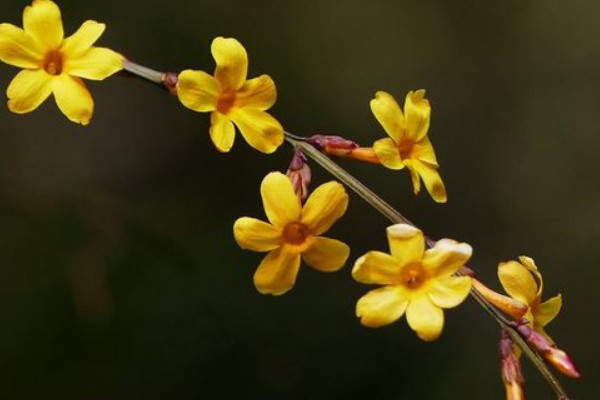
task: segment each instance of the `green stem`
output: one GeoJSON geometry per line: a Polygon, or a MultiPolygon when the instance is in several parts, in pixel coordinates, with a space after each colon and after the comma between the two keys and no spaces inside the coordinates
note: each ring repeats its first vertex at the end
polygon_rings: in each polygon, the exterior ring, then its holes
{"type": "MultiPolygon", "coordinates": [[[[310,144],[297,139],[298,137],[293,136],[286,133],[286,139],[293,147],[298,148],[322,167],[342,182],[393,223],[403,223],[415,226],[414,224],[357,179],[324,154],[310,144]]],[[[470,294],[474,299],[498,324],[503,329],[508,333],[513,341],[531,361],[552,388],[560,400],[569,399],[559,382],[546,365],[539,355],[532,350],[518,332],[514,329],[509,320],[494,307],[487,302],[477,290],[472,289],[470,294]]],[[[428,238],[428,245],[431,246],[435,243],[428,238]]]]}
{"type": "Polygon", "coordinates": [[[135,63],[129,60],[125,60],[123,65],[123,69],[127,72],[135,76],[161,86],[164,84],[165,73],[157,71],[141,65],[135,63]]]}

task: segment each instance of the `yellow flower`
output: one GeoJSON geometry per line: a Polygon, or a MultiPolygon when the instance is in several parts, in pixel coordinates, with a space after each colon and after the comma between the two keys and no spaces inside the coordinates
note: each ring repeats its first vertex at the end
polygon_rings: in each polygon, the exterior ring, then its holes
{"type": "Polygon", "coordinates": [[[312,192],[303,207],[292,186],[290,179],[281,173],[273,172],[266,176],[261,185],[261,193],[265,212],[270,223],[247,217],[239,218],[234,225],[234,236],[240,247],[259,252],[270,252],[263,260],[254,275],[254,282],[258,291],[263,294],[282,295],[293,287],[299,270],[301,258],[311,267],[324,272],[333,272],[344,266],[349,254],[349,247],[340,241],[319,236],[324,233],[346,212],[348,197],[342,185],[334,181],[322,185],[312,192]]]}
{"type": "Polygon", "coordinates": [[[267,75],[262,75],[257,78],[247,80],[248,58],[245,48],[235,39],[218,37],[212,41],[211,51],[216,63],[215,77],[202,71],[186,70],[179,75],[177,93],[180,100],[186,107],[198,112],[211,112],[210,136],[217,149],[222,152],[228,152],[233,145],[235,135],[234,122],[246,141],[254,148],[264,153],[272,153],[282,144],[284,137],[283,129],[279,122],[265,111],[272,107],[276,100],[277,95],[274,81],[267,75]]]}
{"type": "Polygon", "coordinates": [[[521,255],[519,262],[515,261],[511,261],[500,263],[498,267],[498,276],[505,291],[513,298],[528,306],[527,312],[523,317],[528,321],[528,325],[551,340],[543,328],[558,315],[562,305],[562,298],[560,294],[542,303],[541,299],[543,287],[543,279],[533,259],[521,255]]]}
{"type": "Polygon", "coordinates": [[[426,341],[434,340],[441,334],[444,322],[443,308],[457,307],[467,296],[471,288],[471,277],[453,275],[465,264],[472,254],[472,249],[468,244],[446,239],[439,240],[433,248],[425,250],[425,240],[422,232],[415,227],[405,224],[397,224],[387,228],[387,234],[391,255],[376,251],[369,252],[357,260],[352,271],[354,279],[362,283],[384,285],[383,287],[370,291],[357,302],[356,315],[361,318],[361,323],[368,327],[380,327],[388,325],[399,319],[406,312],[407,322],[420,338],[426,341]]]}
{"type": "Polygon", "coordinates": [[[102,80],[122,69],[123,57],[114,51],[104,48],[92,47],[105,30],[105,25],[91,20],[84,22],[72,36],[65,39],[60,10],[56,4],[49,0],[34,0],[31,6],[26,7],[23,14],[23,29],[7,23],[0,24],[0,60],[6,63],[23,69],[12,81],[7,89],[8,107],[14,113],[23,114],[35,110],[52,93],[59,108],[67,118],[74,122],[87,125],[92,117],[94,105],[93,100],[81,78],[96,80],[102,80]]]}
{"type": "Polygon", "coordinates": [[[372,111],[378,121],[390,137],[376,141],[373,146],[376,154],[380,161],[385,167],[396,170],[400,170],[407,167],[411,175],[415,195],[419,193],[422,179],[428,191],[434,200],[439,203],[445,203],[447,199],[446,189],[437,170],[439,166],[431,143],[427,135],[430,123],[431,108],[428,101],[424,98],[425,90],[419,90],[415,92],[410,91],[405,99],[404,114],[395,100],[391,95],[383,91],[377,92],[375,98],[371,100],[370,105],[372,111]]]}

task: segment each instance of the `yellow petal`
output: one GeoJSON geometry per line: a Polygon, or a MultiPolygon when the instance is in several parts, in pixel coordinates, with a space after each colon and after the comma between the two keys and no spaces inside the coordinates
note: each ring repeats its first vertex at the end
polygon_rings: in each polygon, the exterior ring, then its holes
{"type": "Polygon", "coordinates": [[[239,129],[242,135],[249,145],[259,151],[267,154],[272,153],[283,143],[284,137],[283,129],[279,122],[269,114],[261,110],[250,108],[235,109],[231,114],[232,119],[239,129]]]}
{"type": "Polygon", "coordinates": [[[412,153],[418,160],[431,166],[437,167],[439,166],[437,160],[434,149],[428,136],[426,136],[418,142],[413,145],[412,149],[412,153]]]}
{"type": "Polygon", "coordinates": [[[450,239],[442,239],[436,242],[434,247],[425,251],[423,259],[423,266],[433,275],[441,278],[450,276],[459,270],[468,260],[472,254],[472,250],[471,246],[465,243],[460,243],[450,239]]]}
{"type": "MultiPolygon", "coordinates": [[[[407,162],[412,173],[414,170],[423,180],[428,192],[435,201],[439,203],[445,203],[447,200],[447,195],[445,187],[441,178],[435,167],[423,163],[419,161],[412,161],[407,162]]],[[[415,183],[413,176],[413,184],[415,183]]]]}
{"type": "Polygon", "coordinates": [[[389,285],[398,283],[402,267],[396,258],[386,253],[375,251],[370,251],[358,259],[355,263],[352,272],[352,276],[356,281],[367,284],[372,284],[389,285]]]}
{"type": "Polygon", "coordinates": [[[416,92],[410,91],[407,95],[405,101],[405,115],[407,136],[414,142],[418,142],[427,134],[430,124],[431,108],[428,101],[424,98],[425,94],[425,90],[417,90],[416,92]]]}
{"type": "Polygon", "coordinates": [[[498,267],[498,277],[505,291],[512,297],[530,306],[532,305],[536,297],[537,289],[537,285],[532,275],[527,268],[515,261],[501,262],[498,267]]]}
{"type": "Polygon", "coordinates": [[[538,327],[544,327],[556,317],[560,311],[562,304],[562,297],[559,293],[559,295],[549,299],[545,302],[540,304],[533,312],[534,316],[534,325],[538,327]]]}
{"type": "Polygon", "coordinates": [[[314,235],[320,235],[328,230],[346,211],[348,204],[348,196],[343,186],[335,180],[321,185],[313,191],[307,200],[302,211],[301,221],[307,226],[314,235]]]}
{"type": "Polygon", "coordinates": [[[260,77],[248,80],[245,82],[236,94],[235,107],[249,107],[261,110],[266,110],[272,107],[276,101],[277,93],[275,84],[269,75],[261,75],[260,77]]]}
{"type": "Polygon", "coordinates": [[[279,172],[270,172],[263,180],[261,186],[261,194],[266,215],[271,223],[276,227],[282,228],[289,223],[298,221],[300,216],[300,202],[294,191],[291,181],[287,176],[279,172]]]}
{"type": "Polygon", "coordinates": [[[65,74],[61,74],[52,78],[52,89],[57,105],[66,117],[73,122],[88,125],[92,117],[94,106],[93,100],[88,90],[83,82],[80,78],[70,76],[65,74]]]}
{"type": "Polygon", "coordinates": [[[7,89],[8,106],[11,111],[18,114],[22,114],[30,112],[36,109],[42,102],[48,98],[52,91],[52,77],[41,70],[23,70],[17,74],[10,84],[7,89]]]}
{"type": "Polygon", "coordinates": [[[405,164],[408,169],[409,170],[413,186],[413,192],[416,196],[420,191],[421,187],[421,179],[417,170],[416,165],[417,161],[410,159],[409,159],[405,161],[405,164]]]}
{"type": "Polygon", "coordinates": [[[208,112],[216,110],[219,95],[221,91],[221,85],[215,78],[203,71],[186,70],[181,72],[178,78],[177,90],[177,94],[182,104],[188,108],[200,112],[208,112]]]}
{"type": "Polygon", "coordinates": [[[432,302],[439,307],[444,308],[449,308],[456,307],[464,301],[468,295],[472,285],[471,282],[471,278],[466,276],[452,276],[434,280],[429,290],[428,295],[432,302]]]}
{"type": "Polygon", "coordinates": [[[534,260],[532,258],[525,256],[519,256],[519,260],[523,266],[529,270],[533,275],[537,282],[538,288],[536,294],[538,299],[540,299],[542,294],[543,288],[543,278],[537,267],[534,260]]]}
{"type": "Polygon", "coordinates": [[[74,34],[64,40],[61,47],[62,54],[66,54],[67,58],[76,57],[84,53],[91,48],[103,33],[105,31],[106,25],[92,20],[89,20],[84,22],[74,34]]]}
{"type": "Polygon", "coordinates": [[[350,248],[343,242],[333,239],[322,237],[315,237],[311,246],[306,251],[302,253],[302,259],[310,266],[322,272],[332,272],[338,270],[344,266],[349,256],[350,248]]]}
{"type": "Polygon", "coordinates": [[[405,131],[405,122],[403,114],[398,104],[392,96],[386,92],[382,91],[378,91],[375,96],[375,98],[371,100],[370,105],[373,114],[389,136],[398,144],[405,131]]]}
{"type": "Polygon", "coordinates": [[[409,325],[417,334],[422,340],[431,341],[438,338],[442,331],[444,323],[444,315],[442,309],[431,302],[431,300],[426,296],[420,296],[410,300],[406,311],[407,321],[409,325]]]}
{"type": "Polygon", "coordinates": [[[397,170],[402,170],[405,166],[401,158],[400,152],[398,147],[392,138],[384,138],[374,142],[373,147],[378,160],[386,167],[390,169],[397,170]]]}
{"type": "Polygon", "coordinates": [[[416,227],[406,224],[396,224],[388,227],[386,230],[388,241],[392,256],[397,259],[399,263],[402,267],[412,263],[420,262],[423,256],[425,248],[425,240],[422,232],[416,227]]]}
{"type": "Polygon", "coordinates": [[[235,130],[233,124],[229,118],[217,111],[211,112],[211,119],[210,136],[217,149],[222,152],[228,152],[233,146],[235,135],[235,130]]]}
{"type": "Polygon", "coordinates": [[[107,48],[93,47],[76,57],[72,57],[66,58],[64,66],[64,72],[70,75],[92,80],[102,80],[123,69],[123,64],[124,58],[119,54],[107,48]]]}
{"type": "Polygon", "coordinates": [[[236,220],[234,224],[234,236],[236,241],[241,248],[259,252],[269,251],[278,248],[281,244],[281,230],[265,222],[253,218],[243,217],[236,220]]]}
{"type": "Polygon", "coordinates": [[[31,6],[27,6],[24,11],[23,18],[23,24],[25,31],[29,34],[39,43],[48,49],[57,49],[60,45],[63,39],[64,35],[62,20],[60,10],[56,4],[49,0],[34,0],[31,6]]]}
{"type": "Polygon", "coordinates": [[[6,63],[17,67],[34,69],[42,67],[41,66],[44,55],[42,51],[32,37],[21,29],[11,24],[4,23],[0,25],[0,60],[6,63]]]}
{"type": "Polygon", "coordinates": [[[261,294],[282,295],[291,289],[294,285],[299,270],[300,262],[300,256],[298,253],[289,251],[285,246],[272,251],[264,258],[254,275],[254,283],[257,289],[261,294]]]}
{"type": "Polygon", "coordinates": [[[370,291],[358,300],[356,308],[356,313],[357,317],[361,318],[361,324],[367,327],[375,328],[388,325],[398,320],[404,313],[408,304],[408,300],[405,295],[401,286],[387,286],[370,291]]]}
{"type": "Polygon", "coordinates": [[[217,37],[212,41],[211,51],[216,63],[215,77],[219,80],[225,90],[229,90],[236,91],[241,88],[246,80],[248,65],[248,57],[245,49],[236,39],[230,38],[217,37]]]}

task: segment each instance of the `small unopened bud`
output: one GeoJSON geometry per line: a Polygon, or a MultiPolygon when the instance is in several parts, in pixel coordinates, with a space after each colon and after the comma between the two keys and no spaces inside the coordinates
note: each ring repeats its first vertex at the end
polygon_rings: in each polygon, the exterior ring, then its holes
{"type": "Polygon", "coordinates": [[[330,155],[342,158],[348,158],[375,164],[381,164],[375,153],[373,148],[360,147],[357,143],[339,136],[321,135],[315,135],[307,139],[307,142],[311,144],[320,150],[330,155]]]}
{"type": "Polygon", "coordinates": [[[515,327],[519,333],[533,349],[537,351],[542,357],[559,371],[567,376],[574,378],[579,378],[580,374],[577,369],[574,363],[570,358],[567,353],[560,349],[543,335],[533,329],[529,326],[524,324],[520,324],[515,327]]]}
{"type": "Polygon", "coordinates": [[[295,149],[294,155],[287,171],[287,175],[291,180],[294,190],[302,200],[308,196],[308,186],[310,185],[312,174],[305,155],[299,149],[295,149]]]}
{"type": "Polygon", "coordinates": [[[473,279],[473,288],[479,292],[487,301],[518,322],[525,315],[528,309],[527,305],[517,300],[507,296],[505,296],[492,290],[476,279],[473,279]]]}
{"type": "Polygon", "coordinates": [[[171,72],[168,72],[164,73],[163,78],[162,77],[164,87],[168,90],[170,94],[175,95],[177,94],[178,75],[175,73],[171,72]]]}
{"type": "Polygon", "coordinates": [[[522,374],[520,362],[513,350],[513,344],[509,336],[503,330],[500,342],[501,370],[502,378],[505,388],[507,400],[524,400],[524,396],[522,387],[524,382],[522,374]]]}

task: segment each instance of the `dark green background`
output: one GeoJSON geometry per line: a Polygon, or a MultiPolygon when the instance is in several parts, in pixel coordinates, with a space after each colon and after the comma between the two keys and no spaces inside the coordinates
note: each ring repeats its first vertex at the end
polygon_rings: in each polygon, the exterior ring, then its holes
{"type": "MultiPolygon", "coordinates": [[[[268,157],[253,150],[239,137],[231,154],[219,154],[208,139],[208,116],[190,112],[164,92],[144,82],[118,76],[90,86],[97,106],[91,126],[83,128],[67,121],[50,99],[35,113],[22,117],[0,108],[0,399],[109,399],[503,399],[497,356],[498,328],[471,300],[448,313],[444,334],[436,343],[422,343],[403,321],[381,330],[362,328],[354,315],[355,301],[369,289],[350,278],[350,265],[336,274],[322,274],[303,267],[294,290],[280,298],[262,296],[253,288],[252,275],[262,255],[240,250],[232,238],[232,221],[243,215],[264,218],[257,189],[266,172],[285,169],[291,156],[287,146],[268,157]]],[[[272,111],[290,132],[341,134],[367,144],[385,135],[367,107],[376,90],[385,89],[401,100],[409,89],[426,88],[433,108],[431,135],[449,193],[448,205],[437,205],[424,193],[414,198],[408,174],[366,165],[342,163],[433,236],[469,241],[475,248],[473,264],[481,278],[497,289],[496,263],[525,253],[535,258],[546,278],[546,297],[562,292],[565,308],[548,332],[577,360],[584,376],[578,383],[563,380],[575,399],[598,398],[598,375],[600,187],[597,168],[600,145],[600,3],[594,0],[482,1],[154,1],[62,1],[61,5],[68,34],[89,17],[109,24],[100,42],[147,66],[175,71],[187,68],[213,70],[209,43],[217,35],[236,36],[250,53],[250,76],[268,73],[276,80],[280,98],[272,111]]],[[[352,260],[371,249],[386,249],[384,230],[388,222],[353,195],[348,213],[330,233],[352,246],[352,260]]],[[[552,399],[554,395],[528,363],[525,367],[528,399],[552,399]]],[[[10,0],[0,4],[0,20],[20,25],[25,2],[10,0]]],[[[0,86],[6,87],[17,69],[1,65],[0,86]]],[[[314,165],[316,183],[332,178],[314,165]]]]}

